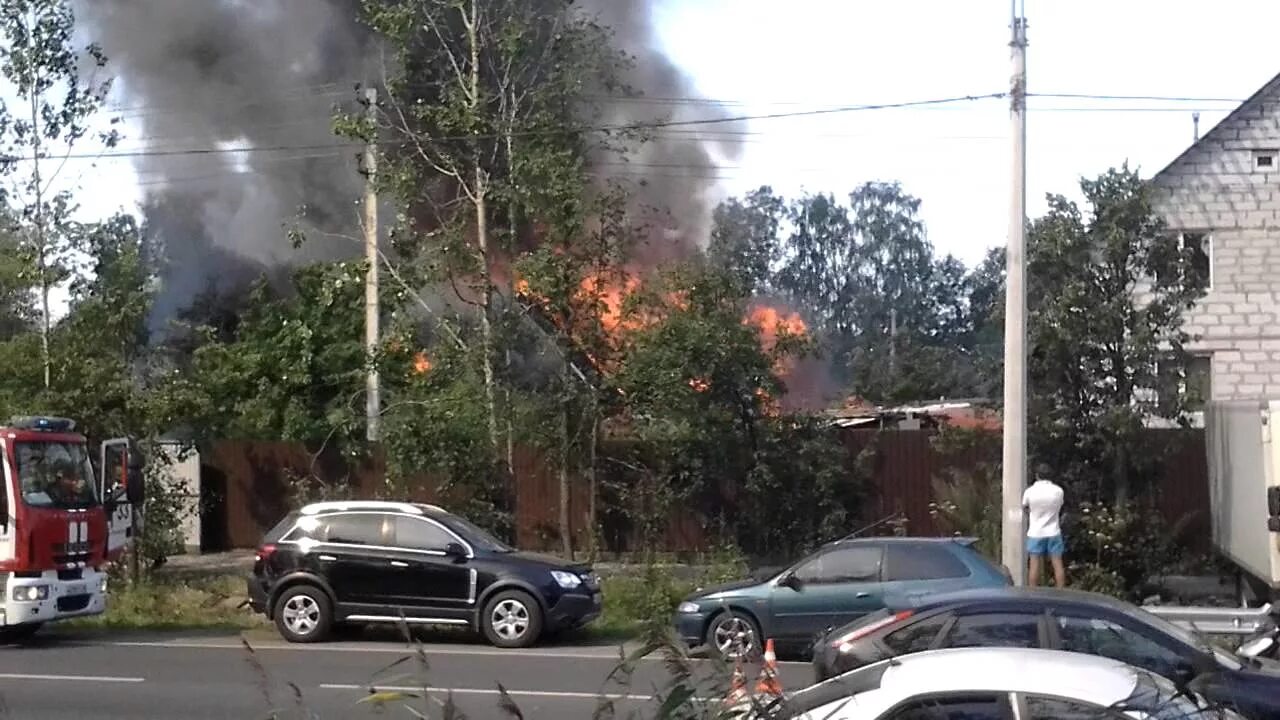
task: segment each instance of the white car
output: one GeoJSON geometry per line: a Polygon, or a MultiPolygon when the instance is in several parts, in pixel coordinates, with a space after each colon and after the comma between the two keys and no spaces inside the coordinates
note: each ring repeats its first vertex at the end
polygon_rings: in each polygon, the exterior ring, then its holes
{"type": "Polygon", "coordinates": [[[1228,710],[1212,708],[1195,694],[1180,694],[1171,681],[1109,658],[1054,650],[977,647],[931,651],[903,656],[857,669],[797,692],[784,701],[781,717],[802,720],[1128,720],[1203,719],[1239,720],[1240,716],[1228,710]]]}

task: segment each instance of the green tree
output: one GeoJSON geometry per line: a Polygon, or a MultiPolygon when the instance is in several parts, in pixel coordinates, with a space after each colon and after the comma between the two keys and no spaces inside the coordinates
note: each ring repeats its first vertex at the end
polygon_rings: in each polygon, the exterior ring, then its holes
{"type": "Polygon", "coordinates": [[[713,223],[708,250],[708,259],[711,265],[727,273],[740,283],[745,292],[760,294],[770,292],[772,275],[780,258],[780,229],[786,213],[786,202],[766,185],[746,194],[743,199],[731,198],[721,203],[713,213],[713,223]]]}
{"type": "MultiPolygon", "coordinates": [[[[278,294],[264,281],[256,285],[231,342],[215,340],[211,329],[205,329],[207,340],[194,351],[187,370],[166,383],[157,412],[167,424],[187,423],[200,430],[202,435],[301,441],[315,444],[330,443],[349,451],[363,446],[363,414],[356,409],[363,392],[365,353],[363,342],[363,263],[344,262],[315,264],[295,270],[289,295],[278,294]]],[[[397,296],[393,290],[384,289],[385,307],[394,307],[397,296]]],[[[388,382],[390,392],[395,390],[394,382],[388,382]]]]}
{"type": "Polygon", "coordinates": [[[851,392],[877,400],[907,400],[972,394],[984,385],[973,353],[976,339],[969,305],[970,279],[962,263],[950,256],[937,259],[919,215],[920,200],[906,193],[898,183],[865,183],[850,193],[848,208],[823,195],[805,197],[790,205],[789,220],[794,229],[782,244],[780,267],[773,284],[813,322],[823,348],[851,392]]]}
{"type": "Polygon", "coordinates": [[[0,341],[8,341],[16,335],[34,330],[35,311],[32,299],[32,287],[26,265],[21,256],[22,246],[17,223],[5,222],[0,228],[0,341]]]}
{"type": "Polygon", "coordinates": [[[761,328],[742,321],[750,299],[742,293],[740,278],[718,269],[679,268],[639,293],[636,312],[649,320],[628,341],[615,381],[626,403],[616,421],[626,427],[633,441],[624,457],[610,456],[610,462],[625,468],[631,494],[623,493],[647,534],[664,529],[653,518],[668,518],[672,508],[694,508],[711,528],[719,528],[744,549],[767,554],[794,552],[845,529],[857,510],[857,476],[846,469],[842,447],[821,420],[783,414],[776,400],[786,392],[778,371],[781,361],[809,351],[807,340],[784,333],[766,348],[761,328]]]}
{"type": "Polygon", "coordinates": [[[1153,212],[1148,188],[1135,172],[1123,166],[1080,184],[1088,214],[1063,196],[1049,196],[1049,213],[1032,224],[1028,246],[1031,405],[1029,415],[1033,454],[1057,468],[1080,500],[1128,499],[1136,490],[1146,490],[1162,454],[1143,428],[1150,417],[1180,420],[1186,407],[1186,397],[1157,397],[1160,376],[1184,377],[1188,357],[1184,347],[1189,338],[1182,328],[1183,313],[1203,294],[1206,278],[1196,271],[1191,249],[1184,249],[1153,212]]]}
{"type": "Polygon", "coordinates": [[[9,181],[0,193],[19,221],[20,256],[35,289],[39,303],[40,356],[43,368],[43,387],[50,388],[52,380],[50,293],[72,275],[75,226],[71,219],[76,207],[70,190],[54,190],[72,148],[82,148],[87,137],[105,148],[114,145],[118,138],[116,131],[94,132],[90,122],[104,103],[110,82],[84,81],[81,76],[85,68],[100,69],[107,61],[97,45],[78,50],[74,46],[75,21],[69,0],[2,0],[0,8],[0,73],[8,84],[8,96],[17,98],[19,110],[0,109],[0,176],[9,181]]]}
{"type": "Polygon", "coordinates": [[[503,355],[498,276],[524,230],[546,221],[571,226],[582,223],[587,156],[603,140],[585,130],[599,113],[587,93],[614,90],[615,70],[623,60],[611,49],[606,32],[567,1],[395,0],[364,3],[364,20],[385,38],[395,57],[394,72],[384,80],[388,97],[379,104],[376,124],[359,117],[339,118],[338,132],[361,138],[381,138],[389,144],[380,178],[401,205],[404,222],[396,231],[401,245],[432,280],[450,283],[460,301],[474,307],[479,333],[476,353],[484,384],[491,459],[497,463],[503,447],[498,362],[503,355]]]}

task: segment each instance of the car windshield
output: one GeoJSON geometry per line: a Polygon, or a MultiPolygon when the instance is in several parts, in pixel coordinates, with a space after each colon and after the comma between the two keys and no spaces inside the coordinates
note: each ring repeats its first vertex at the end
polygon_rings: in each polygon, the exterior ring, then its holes
{"type": "Polygon", "coordinates": [[[473,545],[490,552],[505,553],[514,552],[512,548],[496,538],[491,534],[478,526],[456,515],[450,515],[447,522],[468,541],[473,545]]]}
{"type": "Polygon", "coordinates": [[[1199,697],[1186,691],[1179,691],[1171,681],[1148,672],[1140,671],[1136,673],[1136,684],[1130,696],[1116,705],[1113,709],[1129,713],[1141,713],[1155,720],[1185,720],[1189,718],[1220,718],[1224,720],[1233,720],[1241,717],[1224,709],[1211,707],[1199,697]]]}
{"type": "Polygon", "coordinates": [[[38,441],[17,443],[14,449],[17,470],[23,500],[28,506],[67,508],[92,506],[97,500],[90,461],[83,445],[78,443],[38,441]]]}
{"type": "Polygon", "coordinates": [[[1245,666],[1231,653],[1200,633],[1195,631],[1189,630],[1149,612],[1140,610],[1133,614],[1140,620],[1166,634],[1174,637],[1186,644],[1214,656],[1217,661],[1226,668],[1233,670],[1239,670],[1245,666]]]}

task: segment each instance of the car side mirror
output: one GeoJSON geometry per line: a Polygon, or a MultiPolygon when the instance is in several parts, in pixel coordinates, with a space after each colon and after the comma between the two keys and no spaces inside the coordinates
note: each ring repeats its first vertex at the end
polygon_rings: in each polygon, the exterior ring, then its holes
{"type": "Polygon", "coordinates": [[[455,542],[451,542],[446,545],[445,550],[446,556],[456,559],[461,559],[467,557],[467,552],[465,547],[459,543],[455,542]]]}
{"type": "Polygon", "coordinates": [[[779,580],[778,585],[786,587],[798,592],[802,586],[801,580],[792,572],[786,572],[779,580]]]}

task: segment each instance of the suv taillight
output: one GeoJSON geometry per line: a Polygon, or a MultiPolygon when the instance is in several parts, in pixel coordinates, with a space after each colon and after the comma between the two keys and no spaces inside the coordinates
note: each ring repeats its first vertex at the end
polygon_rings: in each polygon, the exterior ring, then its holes
{"type": "Polygon", "coordinates": [[[255,563],[266,562],[276,550],[277,546],[273,544],[264,544],[256,550],[255,559],[255,563]]]}
{"type": "Polygon", "coordinates": [[[910,618],[915,612],[908,610],[899,612],[883,619],[857,628],[833,640],[831,646],[842,652],[848,652],[852,643],[878,630],[910,618]]]}

